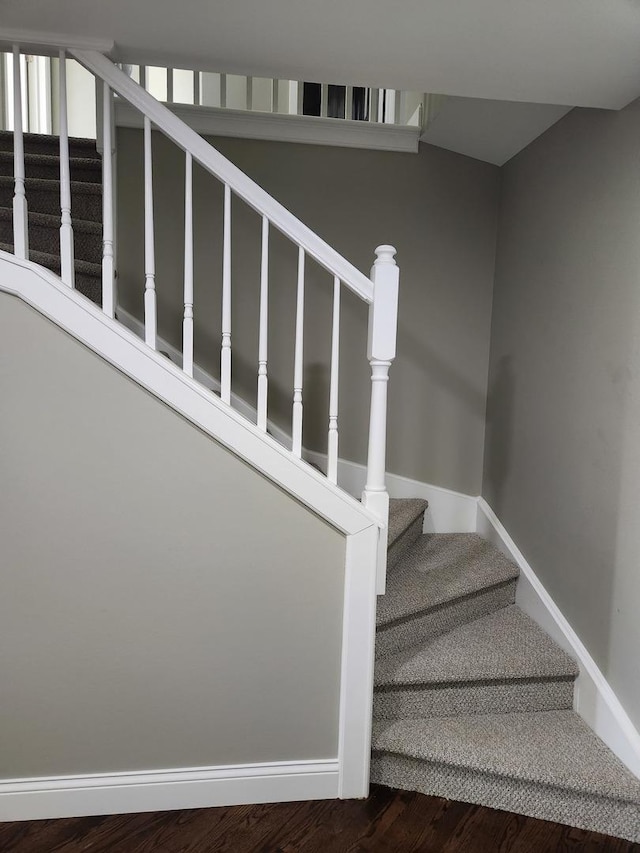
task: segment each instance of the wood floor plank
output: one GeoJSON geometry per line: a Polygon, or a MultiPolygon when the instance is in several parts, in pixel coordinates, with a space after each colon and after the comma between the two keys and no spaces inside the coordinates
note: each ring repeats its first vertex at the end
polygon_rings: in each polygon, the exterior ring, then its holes
{"type": "Polygon", "coordinates": [[[231,807],[0,824],[0,850],[4,853],[640,853],[640,845],[548,822],[481,807],[373,785],[367,800],[305,802],[231,807]]]}

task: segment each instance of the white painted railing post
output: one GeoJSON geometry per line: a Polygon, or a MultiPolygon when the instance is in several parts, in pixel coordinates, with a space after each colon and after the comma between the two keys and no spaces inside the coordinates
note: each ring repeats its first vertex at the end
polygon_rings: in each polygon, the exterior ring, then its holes
{"type": "Polygon", "coordinates": [[[183,328],[183,370],[188,376],[193,377],[194,353],[194,313],[193,309],[194,299],[194,283],[193,279],[194,271],[193,224],[193,201],[192,155],[186,151],[185,160],[185,190],[184,237],[185,241],[184,256],[184,305],[183,328]]]}
{"type": "Polygon", "coordinates": [[[155,258],[154,229],[152,159],[151,124],[149,118],[144,116],[144,152],[145,212],[145,279],[144,302],[145,342],[154,349],[156,348],[157,316],[155,281],[155,258]]]}
{"type": "Polygon", "coordinates": [[[102,269],[102,303],[104,313],[111,318],[115,318],[116,299],[115,284],[114,241],[113,179],[112,144],[113,127],[112,122],[112,95],[108,84],[104,81],[103,88],[103,150],[102,154],[103,166],[103,246],[102,269]]]}
{"type": "Polygon", "coordinates": [[[387,409],[387,387],[389,370],[396,353],[397,318],[399,270],[394,259],[395,247],[384,245],[375,250],[377,257],[371,272],[374,289],[374,298],[369,310],[368,351],[367,355],[371,366],[372,381],[368,453],[367,479],[362,498],[363,504],[378,516],[385,526],[380,535],[377,578],[377,594],[384,593],[386,582],[386,552],[388,528],[389,500],[385,479],[387,409]]]}
{"type": "Polygon", "coordinates": [[[301,458],[302,452],[303,408],[303,375],[304,363],[303,358],[304,336],[305,259],[305,250],[300,247],[298,255],[298,270],[295,339],[293,412],[292,425],[292,452],[296,457],[301,458]]]}
{"type": "Polygon", "coordinates": [[[63,282],[71,287],[75,287],[74,242],[71,213],[71,184],[69,150],[67,106],[66,61],[66,51],[59,51],[59,141],[60,163],[60,197],[61,215],[60,238],[61,276],[63,282]]]}
{"type": "Polygon", "coordinates": [[[267,217],[263,216],[262,223],[262,242],[261,265],[259,337],[257,401],[257,426],[266,433],[267,425],[268,375],[267,370],[268,346],[268,260],[269,222],[267,217]]]}
{"type": "Polygon", "coordinates": [[[329,412],[328,445],[327,477],[331,483],[337,484],[338,456],[338,403],[339,381],[339,343],[340,321],[340,279],[335,277],[334,282],[331,351],[330,382],[329,412]]]}
{"type": "Polygon", "coordinates": [[[13,211],[14,254],[19,258],[28,259],[29,254],[28,239],[28,209],[25,186],[25,173],[23,129],[21,72],[21,64],[20,49],[18,45],[13,45],[13,97],[14,119],[14,186],[13,211]]]}
{"type": "Polygon", "coordinates": [[[231,335],[231,205],[231,190],[229,185],[225,185],[224,194],[223,250],[223,279],[222,302],[222,327],[221,350],[221,400],[230,406],[231,400],[231,368],[232,364],[231,335]]]}

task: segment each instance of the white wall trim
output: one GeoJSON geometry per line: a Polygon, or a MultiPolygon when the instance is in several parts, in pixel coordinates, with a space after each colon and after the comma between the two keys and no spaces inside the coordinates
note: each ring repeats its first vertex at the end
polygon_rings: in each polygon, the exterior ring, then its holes
{"type": "Polygon", "coordinates": [[[0,289],[19,297],[91,349],[255,468],[345,534],[357,533],[373,524],[379,527],[380,521],[343,490],[331,484],[313,468],[294,457],[272,437],[264,433],[196,381],[188,377],[170,360],[153,350],[120,323],[106,316],[101,310],[82,295],[66,286],[50,271],[0,250],[0,289]]]}
{"type": "Polygon", "coordinates": [[[517,604],[529,615],[566,651],[579,663],[580,674],[576,682],[575,699],[575,709],[596,733],[636,776],[640,777],[640,735],[622,706],[610,685],[582,642],[561,612],[529,564],[487,502],[481,496],[477,501],[477,532],[492,542],[504,553],[516,562],[521,572],[517,586],[517,604]]]}
{"type": "Polygon", "coordinates": [[[3,49],[14,44],[18,44],[23,52],[32,52],[41,55],[56,55],[59,49],[91,50],[106,54],[110,54],[113,50],[115,45],[113,40],[93,38],[62,33],[54,33],[17,29],[3,29],[0,33],[0,45],[3,49]]]}
{"type": "MultiPolygon", "coordinates": [[[[418,153],[420,129],[415,127],[320,117],[256,112],[172,103],[167,105],[173,113],[195,131],[204,135],[258,139],[262,140],[335,146],[412,153],[418,153]]],[[[141,129],[143,125],[143,115],[127,102],[120,99],[115,106],[115,119],[118,126],[141,129]]]]}
{"type": "Polygon", "coordinates": [[[0,781],[0,821],[16,821],[77,816],[211,807],[215,806],[335,798],[339,795],[339,768],[337,759],[329,759],[166,770],[0,781]]]}
{"type": "MultiPolygon", "coordinates": [[[[424,533],[476,532],[477,498],[439,486],[419,481],[395,474],[387,472],[386,477],[387,489],[391,498],[423,498],[430,503],[425,515],[424,533]]],[[[362,493],[366,480],[366,465],[339,458],[338,463],[338,482],[343,489],[356,497],[362,493]]],[[[305,458],[323,470],[326,468],[326,454],[305,451],[305,458]]]]}

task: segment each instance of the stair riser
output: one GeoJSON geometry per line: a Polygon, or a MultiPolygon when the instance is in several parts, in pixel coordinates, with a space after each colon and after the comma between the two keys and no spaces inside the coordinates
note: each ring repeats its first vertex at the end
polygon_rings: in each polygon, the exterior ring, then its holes
{"type": "Polygon", "coordinates": [[[373,716],[379,719],[424,718],[475,714],[525,712],[568,709],[572,709],[574,684],[572,680],[524,680],[505,683],[471,683],[452,686],[438,685],[395,690],[376,690],[374,695],[373,716]]]}
{"type": "MultiPolygon", "coordinates": [[[[25,164],[26,178],[43,178],[53,180],[59,180],[60,176],[59,162],[55,161],[47,162],[31,162],[27,160],[25,164]]],[[[72,181],[88,181],[96,183],[100,183],[102,179],[101,167],[97,165],[80,163],[71,161],[70,168],[72,181]]],[[[0,175],[13,175],[13,159],[0,151],[0,175]]]]}
{"type": "Polygon", "coordinates": [[[487,588],[471,596],[451,602],[444,606],[386,626],[379,626],[376,633],[376,656],[398,651],[439,636],[457,627],[515,602],[516,579],[497,586],[487,588]]]}
{"type": "MultiPolygon", "coordinates": [[[[101,264],[102,256],[102,240],[99,234],[89,234],[76,230],[74,234],[74,254],[77,259],[101,264]]],[[[52,254],[59,252],[59,228],[56,228],[29,223],[29,245],[31,249],[52,254]]],[[[13,245],[13,226],[11,221],[7,219],[0,219],[0,242],[7,243],[13,245]]]]}
{"type": "Polygon", "coordinates": [[[371,767],[371,782],[459,801],[472,803],[564,824],[625,839],[640,842],[640,811],[636,803],[626,803],[578,793],[567,789],[532,783],[495,775],[383,753],[373,753],[371,767]]]}
{"type": "MultiPolygon", "coordinates": [[[[59,156],[59,137],[55,136],[46,136],[38,139],[25,135],[24,140],[24,146],[25,154],[41,154],[55,156],[59,156]]],[[[90,158],[98,157],[95,142],[91,141],[77,141],[69,140],[69,151],[71,157],[90,158]]],[[[13,134],[0,133],[0,151],[5,151],[13,153],[13,134]]]]}
{"type": "Polygon", "coordinates": [[[414,521],[393,544],[388,550],[387,563],[387,571],[392,570],[398,563],[419,537],[422,535],[424,522],[424,512],[414,521]]]}
{"type": "MultiPolygon", "coordinates": [[[[90,221],[101,222],[102,216],[102,199],[101,195],[85,193],[74,193],[72,197],[72,217],[90,221]]],[[[33,212],[42,213],[60,216],[60,199],[59,188],[50,191],[36,190],[31,190],[27,181],[26,192],[29,210],[33,212]]],[[[12,208],[13,189],[5,184],[0,184],[0,207],[12,208]]]]}

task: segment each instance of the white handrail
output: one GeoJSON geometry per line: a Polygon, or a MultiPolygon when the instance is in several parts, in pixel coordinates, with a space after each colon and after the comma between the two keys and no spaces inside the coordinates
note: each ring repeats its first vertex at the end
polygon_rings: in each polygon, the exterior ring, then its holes
{"type": "Polygon", "coordinates": [[[70,50],[71,54],[90,71],[109,85],[111,89],[134,106],[177,145],[190,153],[197,162],[216,177],[260,214],[267,217],[270,223],[292,240],[319,264],[369,304],[373,301],[373,286],[368,278],[257,184],[158,101],[119,69],[106,57],[96,51],[70,50]]]}

